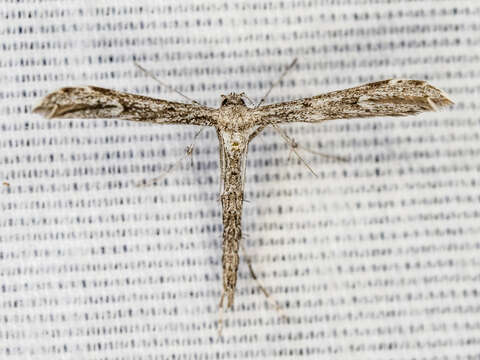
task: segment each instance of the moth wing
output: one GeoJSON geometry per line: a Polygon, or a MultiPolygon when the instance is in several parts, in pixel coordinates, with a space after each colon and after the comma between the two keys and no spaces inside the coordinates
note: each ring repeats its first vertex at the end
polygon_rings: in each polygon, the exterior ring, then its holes
{"type": "Polygon", "coordinates": [[[263,106],[252,110],[252,114],[260,119],[260,123],[317,122],[336,119],[387,116],[405,116],[427,111],[433,111],[453,103],[443,91],[431,85],[424,81],[414,80],[390,79],[332,92],[312,97],[286,102],[263,106]]]}
{"type": "Polygon", "coordinates": [[[113,118],[144,122],[151,122],[161,124],[177,124],[212,125],[216,124],[216,110],[198,105],[179,103],[158,99],[91,86],[85,87],[68,87],[62,88],[45,96],[33,111],[49,118],[113,118]]]}

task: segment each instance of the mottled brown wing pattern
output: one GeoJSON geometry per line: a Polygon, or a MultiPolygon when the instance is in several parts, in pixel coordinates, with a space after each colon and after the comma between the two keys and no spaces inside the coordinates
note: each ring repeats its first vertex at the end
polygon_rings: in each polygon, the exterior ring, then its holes
{"type": "Polygon", "coordinates": [[[47,95],[33,111],[39,113],[48,118],[111,118],[163,124],[216,125],[216,110],[199,105],[179,103],[132,94],[91,86],[85,87],[65,87],[47,95]]]}
{"type": "Polygon", "coordinates": [[[383,116],[405,116],[427,111],[433,111],[439,108],[453,103],[444,92],[436,88],[424,81],[416,80],[391,79],[367,84],[352,88],[332,92],[308,98],[264,106],[252,110],[252,115],[262,118],[262,122],[273,123],[302,122],[318,122],[335,119],[383,116]]]}

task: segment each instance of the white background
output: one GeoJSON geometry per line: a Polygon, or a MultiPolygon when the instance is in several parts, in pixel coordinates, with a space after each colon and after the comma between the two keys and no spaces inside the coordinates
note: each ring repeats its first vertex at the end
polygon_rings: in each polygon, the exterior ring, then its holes
{"type": "Polygon", "coordinates": [[[3,183],[0,195],[0,359],[232,359],[280,358],[287,359],[480,359],[480,306],[479,177],[480,7],[478,1],[181,1],[0,1],[0,179],[3,183]],[[133,60],[154,71],[159,78],[206,105],[218,107],[221,93],[244,91],[256,102],[295,56],[299,62],[266,102],[285,101],[393,77],[426,80],[447,92],[456,104],[447,109],[414,117],[340,120],[320,124],[284,127],[302,146],[350,158],[350,163],[337,163],[303,153],[319,178],[295,161],[288,162],[289,149],[270,128],[250,145],[243,225],[246,247],[258,275],[291,319],[286,324],[258,290],[243,261],[240,266],[234,312],[226,312],[223,338],[217,335],[218,303],[221,291],[221,219],[217,138],[213,129],[205,130],[196,142],[193,167],[188,160],[155,187],[135,188],[134,183],[157,176],[182,157],[197,128],[182,126],[159,126],[111,120],[46,120],[30,112],[44,94],[64,86],[94,85],[182,102],[179,96],[162,88],[135,68],[133,60]]]}

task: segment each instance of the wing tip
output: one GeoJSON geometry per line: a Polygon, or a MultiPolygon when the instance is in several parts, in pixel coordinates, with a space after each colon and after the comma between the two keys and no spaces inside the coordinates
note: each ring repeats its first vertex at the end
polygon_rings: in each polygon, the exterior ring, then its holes
{"type": "Polygon", "coordinates": [[[431,92],[426,96],[426,100],[431,109],[431,110],[435,111],[442,107],[446,107],[455,103],[448,95],[446,92],[432,85],[428,82],[424,80],[404,79],[391,79],[387,81],[389,85],[399,85],[403,83],[408,83],[408,85],[413,85],[416,87],[425,88],[426,93],[431,92]]]}
{"type": "Polygon", "coordinates": [[[33,108],[32,112],[40,115],[47,119],[51,119],[60,117],[68,111],[62,110],[62,109],[66,108],[55,104],[44,104],[43,102],[33,108]]]}
{"type": "Polygon", "coordinates": [[[53,106],[50,106],[45,96],[37,105],[35,105],[32,109],[32,113],[38,114],[48,119],[52,118],[54,114],[52,114],[53,106]]]}
{"type": "MultiPolygon", "coordinates": [[[[48,119],[72,117],[77,116],[82,117],[81,112],[91,109],[93,112],[98,106],[98,101],[88,93],[103,92],[104,97],[107,92],[112,90],[100,88],[93,86],[83,86],[73,87],[69,86],[60,88],[48,94],[42,98],[38,104],[33,107],[31,111],[48,119]]],[[[102,104],[106,107],[111,108],[116,108],[116,114],[119,114],[124,108],[119,102],[111,101],[109,104],[102,104]]]]}
{"type": "Polygon", "coordinates": [[[440,93],[442,101],[442,105],[445,106],[452,105],[456,103],[449,97],[447,93],[440,89],[438,89],[440,93]]]}
{"type": "Polygon", "coordinates": [[[73,87],[63,87],[49,93],[41,99],[39,103],[32,108],[32,112],[40,115],[48,119],[54,118],[59,116],[58,112],[59,106],[56,102],[56,99],[67,94],[77,88],[73,87]]]}

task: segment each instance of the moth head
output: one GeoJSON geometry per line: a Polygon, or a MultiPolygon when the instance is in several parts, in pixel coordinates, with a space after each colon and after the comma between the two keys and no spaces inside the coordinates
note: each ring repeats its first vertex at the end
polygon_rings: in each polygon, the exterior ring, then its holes
{"type": "Polygon", "coordinates": [[[239,94],[233,93],[228,94],[230,95],[221,95],[222,100],[221,105],[221,107],[230,106],[235,105],[246,106],[244,99],[247,96],[243,92],[239,94]]]}

